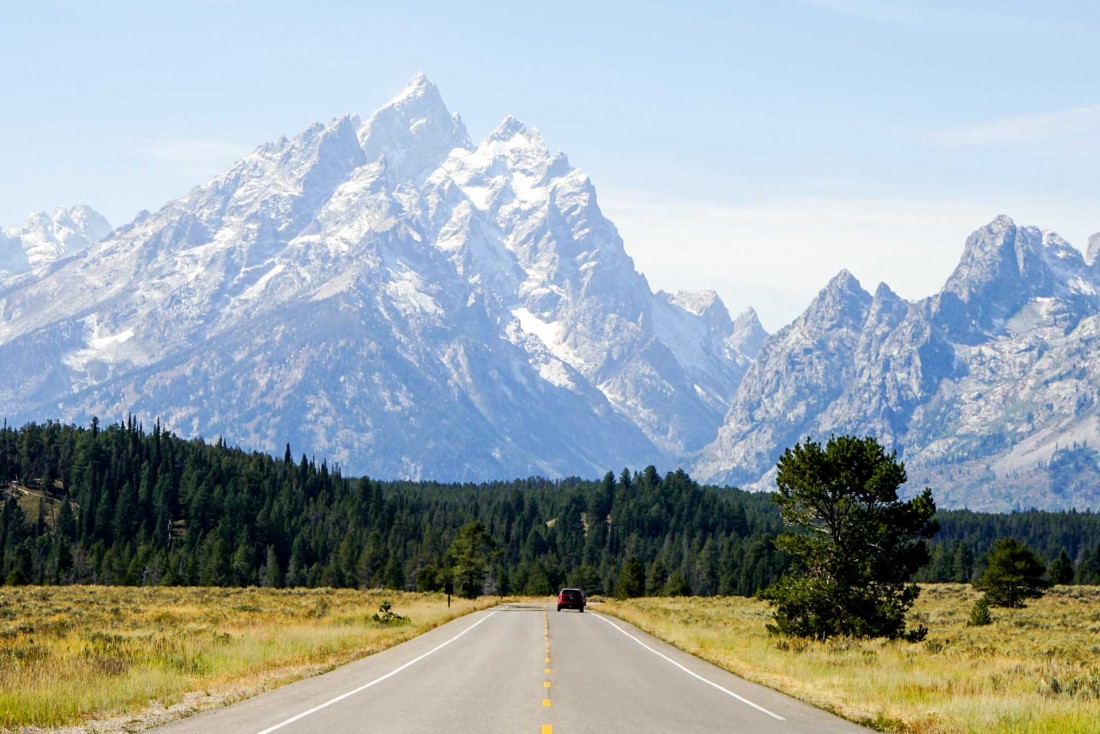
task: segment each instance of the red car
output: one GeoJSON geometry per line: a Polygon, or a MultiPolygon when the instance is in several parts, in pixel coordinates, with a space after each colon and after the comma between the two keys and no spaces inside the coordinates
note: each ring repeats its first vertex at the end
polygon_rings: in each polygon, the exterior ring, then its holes
{"type": "Polygon", "coordinates": [[[586,603],[586,597],[583,590],[574,588],[565,588],[560,591],[557,600],[557,611],[559,612],[564,608],[571,608],[583,613],[586,603]]]}

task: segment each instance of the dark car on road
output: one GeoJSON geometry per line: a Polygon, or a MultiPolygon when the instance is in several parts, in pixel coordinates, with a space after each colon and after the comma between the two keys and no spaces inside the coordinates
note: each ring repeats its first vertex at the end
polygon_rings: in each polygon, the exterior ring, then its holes
{"type": "Polygon", "coordinates": [[[559,612],[564,608],[568,608],[575,609],[583,613],[586,603],[585,593],[581,589],[571,588],[565,588],[560,591],[557,600],[557,611],[559,612]]]}

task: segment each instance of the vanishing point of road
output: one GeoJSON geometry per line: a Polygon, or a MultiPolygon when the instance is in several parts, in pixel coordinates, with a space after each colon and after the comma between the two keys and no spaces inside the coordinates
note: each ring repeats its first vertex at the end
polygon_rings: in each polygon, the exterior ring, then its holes
{"type": "Polygon", "coordinates": [[[756,734],[852,734],[870,731],[769,689],[755,685],[664,643],[619,620],[599,613],[553,612],[553,605],[513,604],[465,616],[403,644],[310,679],[303,680],[225,708],[204,713],[155,730],[162,734],[343,734],[367,732],[403,733],[549,734],[687,734],[721,732],[756,734]]]}

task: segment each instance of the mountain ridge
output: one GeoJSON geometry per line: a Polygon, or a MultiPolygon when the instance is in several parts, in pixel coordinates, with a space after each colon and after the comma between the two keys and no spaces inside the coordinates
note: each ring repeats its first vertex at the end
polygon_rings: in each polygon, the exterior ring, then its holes
{"type": "Polygon", "coordinates": [[[656,293],[636,268],[615,225],[603,216],[592,181],[532,128],[510,116],[476,143],[428,78],[418,74],[397,96],[369,116],[343,115],[259,146],[220,175],[95,240],[55,237],[54,259],[10,273],[0,281],[0,358],[11,367],[0,387],[0,409],[13,421],[119,415],[159,416],[167,427],[188,435],[212,435],[278,454],[288,442],[372,477],[477,480],[536,474],[598,476],[614,466],[684,466],[701,480],[766,490],[781,450],[798,441],[843,432],[874,435],[906,461],[912,487],[933,486],[942,505],[1004,510],[1020,507],[1100,507],[1100,367],[1090,357],[1100,345],[1100,234],[1091,237],[1084,255],[1058,236],[1000,215],[968,237],[958,264],[938,292],[916,301],[904,300],[883,283],[868,293],[850,271],[840,270],[794,321],[769,336],[752,309],[733,317],[714,291],[656,293]]]}
{"type": "Polygon", "coordinates": [[[774,478],[774,464],[784,447],[801,440],[848,432],[875,435],[907,463],[911,490],[933,485],[943,506],[993,510],[1024,509],[1028,507],[1096,507],[1100,502],[1100,473],[1094,470],[1100,445],[1100,418],[1096,406],[1100,373],[1090,356],[1100,344],[1100,283],[1089,259],[1055,234],[1017,225],[1003,214],[970,236],[959,263],[938,293],[912,303],[899,298],[883,284],[871,298],[842,271],[799,318],[773,336],[742,383],[716,440],[700,453],[694,468],[700,479],[765,489],[774,478]],[[1058,469],[1070,461],[1083,468],[1077,477],[1058,469]]]}
{"type": "Polygon", "coordinates": [[[399,95],[363,121],[350,114],[263,145],[192,192],[121,227],[107,240],[32,281],[5,281],[0,307],[0,358],[42,352],[52,364],[45,371],[22,370],[0,394],[0,407],[16,419],[51,414],[77,419],[128,412],[160,415],[166,425],[193,435],[223,435],[254,447],[277,451],[290,439],[355,470],[385,476],[485,479],[504,475],[602,473],[608,466],[671,462],[703,445],[720,419],[745,363],[733,341],[734,322],[693,313],[653,293],[625,251],[617,230],[600,212],[592,182],[562,154],[549,151],[536,131],[509,117],[476,146],[430,82],[419,74],[399,95]],[[691,338],[665,345],[654,323],[676,317],[691,338]]]}

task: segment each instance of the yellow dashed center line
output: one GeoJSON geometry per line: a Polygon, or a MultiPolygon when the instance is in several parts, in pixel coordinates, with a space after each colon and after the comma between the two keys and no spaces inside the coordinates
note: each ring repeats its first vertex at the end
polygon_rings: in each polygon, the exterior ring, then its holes
{"type": "MultiPolygon", "coordinates": [[[[551,661],[550,655],[549,617],[546,610],[544,610],[544,637],[545,659],[546,666],[543,673],[549,677],[551,669],[549,666],[551,661]]],[[[551,724],[543,724],[541,727],[541,734],[552,734],[553,730],[551,724]]],[[[545,708],[551,707],[552,703],[551,698],[542,698],[542,706],[545,708]]],[[[547,691],[547,696],[552,683],[548,679],[544,681],[544,687],[547,691]]]]}

